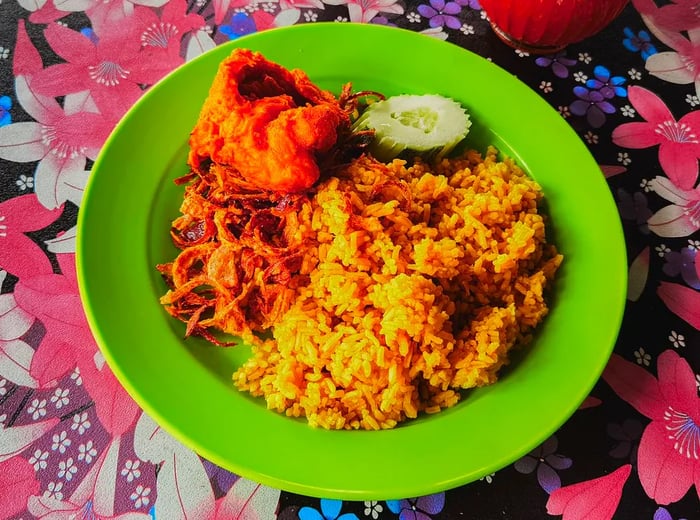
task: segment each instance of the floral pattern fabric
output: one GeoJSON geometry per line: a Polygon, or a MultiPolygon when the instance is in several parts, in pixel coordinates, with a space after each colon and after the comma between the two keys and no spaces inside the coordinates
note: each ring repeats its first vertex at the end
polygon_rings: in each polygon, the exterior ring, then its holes
{"type": "MultiPolygon", "coordinates": [[[[196,519],[407,520],[533,518],[687,520],[700,517],[700,189],[700,11],[696,0],[632,0],[620,17],[598,35],[553,55],[535,56],[508,48],[493,34],[477,0],[0,0],[0,519],[196,519]],[[263,486],[217,467],[175,441],[138,408],[115,379],[93,340],[81,307],[75,271],[75,224],[92,164],[111,129],[143,92],[174,68],[224,42],[275,27],[320,21],[375,23],[406,28],[468,48],[515,74],[558,110],[587,145],[606,177],[623,223],[629,261],[628,303],[615,351],[601,379],[578,411],[551,438],[516,462],[473,483],[432,495],[385,501],[344,501],[306,497],[263,486]]],[[[429,62],[415,65],[429,71],[429,62]]]]}

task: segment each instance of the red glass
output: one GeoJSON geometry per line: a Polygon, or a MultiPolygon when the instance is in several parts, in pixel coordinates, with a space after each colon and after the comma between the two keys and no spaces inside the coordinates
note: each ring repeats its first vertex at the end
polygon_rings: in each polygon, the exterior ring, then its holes
{"type": "Polygon", "coordinates": [[[500,38],[513,47],[537,53],[551,53],[596,34],[616,18],[630,0],[480,0],[480,4],[488,16],[493,29],[500,38]]]}

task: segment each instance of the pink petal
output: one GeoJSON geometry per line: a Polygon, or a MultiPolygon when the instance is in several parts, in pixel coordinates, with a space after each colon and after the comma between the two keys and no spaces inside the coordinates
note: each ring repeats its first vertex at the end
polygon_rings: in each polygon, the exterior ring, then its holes
{"type": "Polygon", "coordinates": [[[24,20],[20,19],[18,23],[18,27],[17,38],[14,53],[13,70],[14,76],[26,75],[30,75],[42,69],[43,65],[40,54],[30,40],[26,31],[24,20]]]}
{"type": "Polygon", "coordinates": [[[92,83],[89,79],[88,72],[86,66],[78,65],[70,63],[60,63],[48,67],[36,73],[32,79],[37,91],[43,95],[54,97],[83,91],[92,87],[92,83]]]}
{"type": "Polygon", "coordinates": [[[20,122],[0,127],[0,158],[10,161],[23,163],[37,161],[43,158],[48,150],[47,146],[43,143],[42,127],[39,123],[33,122],[20,122]]]}
{"type": "Polygon", "coordinates": [[[3,505],[2,511],[0,511],[0,520],[5,520],[25,509],[28,500],[31,495],[38,493],[40,485],[37,479],[32,465],[27,461],[20,457],[15,457],[5,462],[0,464],[0,501],[3,505]]]}
{"type": "Polygon", "coordinates": [[[96,88],[91,91],[94,101],[106,119],[115,123],[127,112],[140,97],[144,93],[139,86],[131,82],[123,82],[113,87],[96,88]]]}
{"type": "Polygon", "coordinates": [[[29,21],[34,24],[40,24],[44,25],[52,23],[59,19],[64,17],[68,14],[66,10],[62,10],[62,6],[59,1],[56,0],[52,1],[47,1],[41,9],[30,14],[29,21]]]}
{"type": "Polygon", "coordinates": [[[62,110],[55,98],[42,95],[37,92],[33,87],[36,83],[33,76],[17,76],[15,80],[15,88],[18,100],[27,113],[38,122],[44,124],[50,124],[63,115],[62,110]]]}
{"type": "Polygon", "coordinates": [[[682,58],[678,52],[660,52],[649,57],[645,64],[646,69],[653,75],[671,83],[680,84],[688,84],[694,82],[694,75],[682,58]]]}
{"type": "Polygon", "coordinates": [[[21,279],[35,275],[37,273],[50,273],[52,269],[51,263],[42,249],[33,241],[28,237],[22,233],[9,234],[5,237],[0,236],[0,267],[21,279]],[[16,254],[19,250],[23,253],[20,255],[16,254]]]}
{"type": "Polygon", "coordinates": [[[63,275],[71,286],[77,291],[78,287],[76,264],[76,255],[73,253],[62,253],[56,255],[56,258],[63,275]]]}
{"type": "Polygon", "coordinates": [[[666,409],[667,404],[660,390],[658,382],[651,374],[636,364],[625,360],[617,354],[613,354],[610,359],[603,373],[603,378],[612,388],[618,396],[644,415],[652,419],[661,419],[666,409]]]}
{"type": "Polygon", "coordinates": [[[67,326],[81,328],[87,325],[80,298],[75,288],[65,276],[54,274],[39,275],[22,279],[15,285],[15,297],[19,306],[42,321],[53,320],[53,324],[59,329],[67,326]]]}
{"type": "Polygon", "coordinates": [[[581,410],[596,407],[602,404],[602,400],[594,396],[588,396],[579,407],[578,409],[581,410]]]}
{"type": "Polygon", "coordinates": [[[82,358],[78,360],[85,389],[94,401],[97,415],[104,428],[113,436],[119,436],[126,432],[134,422],[139,411],[139,407],[127,393],[106,364],[102,366],[101,370],[96,367],[93,359],[82,358]]]}
{"type": "Polygon", "coordinates": [[[45,30],[44,35],[47,41],[55,52],[67,62],[77,64],[84,65],[88,64],[94,59],[95,53],[95,46],[93,42],[81,33],[68,28],[56,23],[49,25],[45,30]]]}
{"type": "Polygon", "coordinates": [[[661,142],[659,149],[659,161],[663,170],[672,182],[681,189],[689,190],[693,188],[698,176],[698,156],[700,156],[700,146],[689,144],[683,144],[670,141],[661,142]]]}
{"type": "Polygon", "coordinates": [[[56,382],[64,376],[76,366],[76,359],[78,355],[71,343],[67,342],[64,336],[50,329],[44,336],[33,357],[29,372],[32,378],[36,380],[40,388],[46,388],[54,386],[56,382]]]}
{"type": "Polygon", "coordinates": [[[26,194],[8,200],[0,204],[0,212],[5,218],[3,223],[7,225],[11,233],[41,230],[56,221],[61,215],[61,210],[48,210],[39,203],[37,197],[33,194],[26,194]],[[31,214],[31,218],[26,217],[31,214]]]}
{"type": "Polygon", "coordinates": [[[660,298],[673,313],[690,324],[696,329],[700,330],[700,292],[689,287],[674,283],[666,282],[662,282],[656,292],[660,298]]]}
{"type": "Polygon", "coordinates": [[[628,89],[628,96],[630,101],[642,118],[654,125],[670,120],[676,121],[675,119],[663,100],[654,93],[642,87],[636,86],[630,86],[628,89]]]}
{"type": "Polygon", "coordinates": [[[551,515],[563,515],[563,520],[608,520],[612,518],[620,501],[622,491],[631,471],[631,465],[628,464],[620,467],[609,475],[563,487],[553,491],[547,502],[547,512],[551,515]]]}
{"type": "Polygon", "coordinates": [[[668,431],[662,421],[654,421],[647,426],[642,436],[638,450],[638,471],[640,481],[647,495],[661,505],[666,505],[678,501],[686,494],[693,482],[694,463],[674,449],[674,441],[669,439],[668,431]]]}
{"type": "Polygon", "coordinates": [[[693,223],[682,206],[670,205],[662,208],[649,218],[647,222],[650,230],[659,236],[666,237],[683,237],[690,236],[698,230],[699,226],[693,223]]]}
{"type": "Polygon", "coordinates": [[[625,148],[638,149],[650,147],[659,144],[661,140],[660,136],[654,130],[654,125],[648,123],[638,122],[624,123],[614,129],[612,135],[613,142],[617,145],[625,148]]]}
{"type": "Polygon", "coordinates": [[[684,410],[685,412],[696,413],[699,404],[698,397],[698,391],[694,372],[686,360],[682,358],[674,350],[666,350],[658,357],[657,364],[657,373],[660,389],[672,407],[678,410],[684,410]]]}

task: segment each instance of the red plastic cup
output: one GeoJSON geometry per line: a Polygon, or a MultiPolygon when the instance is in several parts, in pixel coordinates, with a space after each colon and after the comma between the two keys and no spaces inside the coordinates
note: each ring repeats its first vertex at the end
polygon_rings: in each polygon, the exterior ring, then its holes
{"type": "Polygon", "coordinates": [[[629,0],[480,0],[480,4],[487,15],[493,29],[500,38],[512,47],[534,53],[551,53],[559,51],[570,44],[579,42],[597,33],[604,28],[620,14],[629,0]]]}

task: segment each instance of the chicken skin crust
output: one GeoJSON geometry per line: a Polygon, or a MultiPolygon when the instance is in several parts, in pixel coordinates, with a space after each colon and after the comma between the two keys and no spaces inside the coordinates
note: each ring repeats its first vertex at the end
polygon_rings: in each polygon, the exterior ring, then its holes
{"type": "Polygon", "coordinates": [[[304,72],[297,69],[289,70],[264,58],[260,53],[245,49],[236,49],[220,65],[190,138],[189,166],[198,171],[209,161],[228,168],[231,175],[237,175],[250,184],[266,190],[294,193],[309,189],[320,177],[319,159],[337,143],[339,133],[349,129],[350,117],[333,94],[315,86],[304,72]]]}

